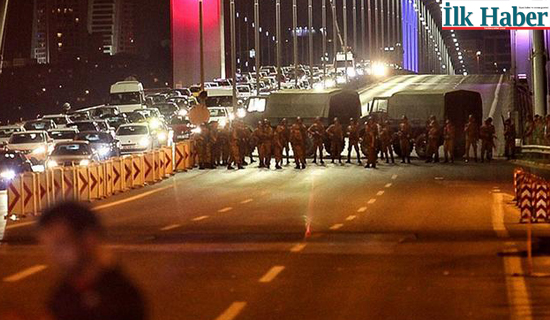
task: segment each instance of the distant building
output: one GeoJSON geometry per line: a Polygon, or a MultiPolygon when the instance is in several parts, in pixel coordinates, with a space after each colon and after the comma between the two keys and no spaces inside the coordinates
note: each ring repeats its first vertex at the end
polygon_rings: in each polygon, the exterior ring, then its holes
{"type": "Polygon", "coordinates": [[[36,59],[38,63],[55,63],[67,59],[71,59],[80,56],[87,47],[88,33],[86,27],[88,13],[87,0],[34,0],[34,12],[32,41],[31,52],[31,58],[36,59]]]}
{"type": "Polygon", "coordinates": [[[101,53],[111,55],[122,53],[136,54],[135,35],[135,3],[131,0],[34,0],[34,11],[31,58],[41,64],[46,63],[56,63],[63,60],[78,59],[101,53]]]}

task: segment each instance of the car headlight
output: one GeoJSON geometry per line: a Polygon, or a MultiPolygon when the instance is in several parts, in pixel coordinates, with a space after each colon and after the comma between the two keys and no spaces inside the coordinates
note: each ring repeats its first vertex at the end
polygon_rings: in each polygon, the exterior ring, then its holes
{"type": "Polygon", "coordinates": [[[109,148],[105,146],[98,148],[98,154],[101,156],[105,156],[109,154],[110,152],[110,148],[109,148]]]}
{"type": "Polygon", "coordinates": [[[155,129],[159,127],[160,125],[160,120],[159,120],[155,118],[154,118],[150,120],[149,124],[152,129],[155,129]]]}
{"type": "Polygon", "coordinates": [[[139,145],[143,148],[145,148],[149,146],[150,145],[150,141],[149,138],[142,138],[139,143],[139,145]]]}
{"type": "Polygon", "coordinates": [[[334,88],[332,87],[336,86],[336,81],[335,81],[332,79],[329,79],[325,80],[325,87],[328,88],[334,88]]]}
{"type": "Polygon", "coordinates": [[[187,116],[188,112],[186,109],[181,109],[180,111],[179,109],[178,115],[183,117],[187,116]]]}
{"type": "Polygon", "coordinates": [[[195,134],[200,134],[201,132],[201,128],[199,127],[197,127],[191,130],[191,132],[195,134]]]}
{"type": "Polygon", "coordinates": [[[35,148],[32,152],[32,154],[45,154],[47,149],[46,148],[45,146],[41,146],[37,148],[35,148]]]}
{"type": "Polygon", "coordinates": [[[240,118],[244,118],[246,115],[246,110],[243,108],[239,108],[237,111],[237,117],[240,118]]]}
{"type": "Polygon", "coordinates": [[[162,142],[166,141],[167,139],[167,137],[166,133],[162,132],[160,132],[157,136],[158,140],[162,142]]]}
{"type": "Polygon", "coordinates": [[[16,175],[14,171],[10,170],[8,170],[0,173],[0,177],[6,180],[12,180],[14,179],[16,175]]]}
{"type": "Polygon", "coordinates": [[[53,168],[58,166],[58,163],[57,162],[53,160],[49,160],[47,163],[47,167],[49,168],[53,168]]]}
{"type": "Polygon", "coordinates": [[[224,128],[227,124],[227,120],[223,119],[222,118],[219,122],[219,126],[220,128],[224,128]]]}
{"type": "Polygon", "coordinates": [[[90,164],[90,160],[84,159],[85,160],[81,160],[79,164],[81,166],[88,166],[90,164]]]}

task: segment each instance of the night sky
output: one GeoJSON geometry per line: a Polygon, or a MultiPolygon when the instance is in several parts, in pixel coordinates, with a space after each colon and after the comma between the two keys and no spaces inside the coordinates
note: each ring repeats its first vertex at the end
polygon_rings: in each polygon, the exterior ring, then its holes
{"type": "MultiPolygon", "coordinates": [[[[169,11],[170,7],[169,0],[132,0],[138,2],[137,24],[139,49],[142,56],[147,57],[153,49],[157,47],[164,41],[170,39],[170,18],[169,11]]],[[[33,15],[33,0],[16,0],[9,3],[7,26],[6,25],[5,59],[10,60],[17,57],[30,58],[33,15]]]]}

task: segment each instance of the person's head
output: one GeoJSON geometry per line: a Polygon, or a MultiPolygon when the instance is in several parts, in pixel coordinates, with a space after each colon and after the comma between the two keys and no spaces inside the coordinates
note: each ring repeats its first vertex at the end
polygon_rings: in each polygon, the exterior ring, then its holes
{"type": "Polygon", "coordinates": [[[297,117],[296,122],[301,125],[303,122],[301,117],[297,117]]]}
{"type": "Polygon", "coordinates": [[[436,116],[435,115],[431,115],[429,119],[431,120],[429,121],[435,121],[436,120],[436,116]]]}
{"type": "Polygon", "coordinates": [[[204,90],[200,92],[198,98],[199,103],[203,104],[205,103],[208,96],[208,95],[207,91],[204,91],[204,90]]]}
{"type": "Polygon", "coordinates": [[[408,119],[406,115],[403,115],[402,117],[402,121],[408,121],[408,119]]]}
{"type": "Polygon", "coordinates": [[[356,124],[355,120],[352,116],[352,118],[350,118],[350,124],[353,124],[351,125],[356,124]]]}
{"type": "Polygon", "coordinates": [[[270,121],[268,119],[264,119],[263,122],[264,126],[270,126],[270,121]]]}
{"type": "Polygon", "coordinates": [[[336,124],[339,124],[340,123],[338,117],[335,117],[333,121],[335,125],[336,124]]]}
{"type": "Polygon", "coordinates": [[[474,122],[475,120],[474,116],[471,114],[470,114],[468,118],[469,122],[474,122]]]}
{"type": "Polygon", "coordinates": [[[387,127],[388,126],[390,125],[390,121],[389,120],[385,120],[384,123],[387,127]]]}
{"type": "Polygon", "coordinates": [[[447,125],[451,124],[451,121],[448,119],[447,118],[445,122],[447,125]]]}
{"type": "Polygon", "coordinates": [[[494,121],[493,120],[492,117],[488,117],[486,120],[487,123],[490,124],[494,121]]]}
{"type": "Polygon", "coordinates": [[[316,117],[315,119],[315,123],[318,124],[322,123],[321,122],[321,118],[320,117],[316,117]]]}
{"type": "Polygon", "coordinates": [[[74,202],[66,202],[52,207],[45,211],[40,217],[38,221],[38,233],[40,241],[45,245],[47,252],[53,261],[65,272],[69,274],[76,274],[87,266],[98,262],[100,245],[103,237],[103,228],[99,219],[88,207],[82,204],[74,202]]]}
{"type": "Polygon", "coordinates": [[[259,120],[257,123],[257,127],[259,128],[263,126],[263,121],[259,120]]]}
{"type": "Polygon", "coordinates": [[[285,118],[283,118],[281,122],[281,124],[286,125],[287,125],[287,119],[285,118]]]}

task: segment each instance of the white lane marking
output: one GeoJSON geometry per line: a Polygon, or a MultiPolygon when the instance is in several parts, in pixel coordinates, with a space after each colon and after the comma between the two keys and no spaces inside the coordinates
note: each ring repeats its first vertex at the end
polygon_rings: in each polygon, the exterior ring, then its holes
{"type": "Polygon", "coordinates": [[[233,302],[223,313],[218,316],[215,320],[232,320],[234,319],[240,314],[247,304],[246,302],[242,302],[238,301],[239,302],[233,302]]]}
{"type": "Polygon", "coordinates": [[[244,204],[245,204],[249,203],[253,201],[254,200],[250,198],[245,200],[244,200],[239,203],[244,204]]]}
{"type": "MultiPolygon", "coordinates": [[[[123,204],[129,202],[137,200],[159,192],[173,187],[174,186],[168,186],[146,192],[135,196],[117,201],[110,203],[94,207],[92,209],[97,211],[105,209],[123,204]]],[[[25,222],[13,225],[9,225],[5,227],[6,230],[19,228],[35,224],[35,221],[31,221],[29,222],[25,222]]]]}
{"type": "Polygon", "coordinates": [[[343,227],[343,224],[336,224],[332,226],[328,229],[333,230],[337,230],[343,227]]]}
{"type": "Polygon", "coordinates": [[[227,207],[223,208],[217,211],[220,213],[224,213],[232,210],[234,208],[230,207],[227,207]]]}
{"type": "Polygon", "coordinates": [[[160,229],[162,231],[167,231],[175,229],[181,227],[181,225],[177,224],[172,224],[174,225],[169,225],[160,229]]]}
{"type": "MultiPolygon", "coordinates": [[[[521,258],[517,255],[518,252],[516,244],[512,242],[506,242],[505,245],[510,248],[506,250],[506,254],[503,259],[507,292],[508,302],[511,314],[511,319],[516,320],[532,320],[532,315],[531,304],[525,281],[521,258]]],[[[493,193],[492,216],[491,214],[493,228],[498,238],[509,238],[509,233],[504,224],[504,206],[502,193],[493,193]]]]}
{"type": "Polygon", "coordinates": [[[9,225],[5,227],[6,230],[13,229],[35,224],[35,221],[31,221],[27,222],[20,223],[13,225],[9,225]]]}
{"type": "Polygon", "coordinates": [[[393,174],[395,175],[392,175],[391,179],[394,180],[396,180],[398,176],[399,175],[393,174]]]}
{"type": "Polygon", "coordinates": [[[42,271],[46,269],[48,267],[45,265],[37,265],[32,267],[31,267],[19,272],[4,278],[3,281],[6,282],[16,282],[42,271]]]}
{"type": "Polygon", "coordinates": [[[371,198],[368,202],[368,204],[373,204],[377,201],[376,200],[374,197],[372,200],[371,198]]]}
{"type": "Polygon", "coordinates": [[[367,211],[367,207],[362,207],[357,210],[358,213],[362,213],[367,211]]]}
{"type": "Polygon", "coordinates": [[[204,220],[209,218],[210,217],[206,215],[204,216],[197,217],[193,219],[191,220],[193,221],[199,221],[204,220]]]}
{"type": "Polygon", "coordinates": [[[389,183],[385,185],[385,188],[390,188],[392,185],[392,183],[389,183]]]}
{"type": "Polygon", "coordinates": [[[347,221],[351,221],[355,219],[357,217],[355,215],[351,215],[347,217],[346,220],[347,221]]]}
{"type": "Polygon", "coordinates": [[[129,202],[140,199],[159,192],[165,190],[169,188],[173,188],[173,186],[167,186],[165,187],[145,192],[141,194],[128,198],[117,201],[103,205],[94,207],[91,209],[96,210],[100,210],[120,205],[129,202]]]}
{"type": "Polygon", "coordinates": [[[495,92],[495,96],[490,109],[489,117],[494,117],[494,112],[495,114],[496,110],[499,100],[499,97],[501,89],[502,83],[503,83],[504,75],[501,75],[497,86],[495,92]]]}
{"type": "Polygon", "coordinates": [[[308,244],[303,243],[301,244],[297,244],[290,249],[290,251],[295,253],[298,252],[302,251],[306,246],[308,244]]]}
{"type": "Polygon", "coordinates": [[[383,190],[377,192],[377,196],[382,196],[385,192],[386,191],[381,191],[383,190]]]}
{"type": "MultiPolygon", "coordinates": [[[[504,268],[505,272],[508,302],[511,313],[511,319],[516,320],[532,320],[531,301],[530,303],[529,295],[523,274],[521,259],[519,256],[509,255],[504,257],[504,268]]],[[[513,253],[511,254],[517,253],[517,249],[507,250],[508,254],[513,253]]],[[[508,243],[510,245],[515,245],[514,243],[508,243]]]]}
{"type": "Polygon", "coordinates": [[[491,213],[492,223],[493,228],[498,238],[508,238],[509,234],[505,226],[504,221],[503,199],[503,195],[500,193],[493,193],[493,201],[491,213]]]}
{"type": "Polygon", "coordinates": [[[259,279],[259,282],[264,283],[268,283],[275,279],[277,276],[277,275],[281,273],[285,268],[284,266],[274,266],[264,275],[259,279]]]}

